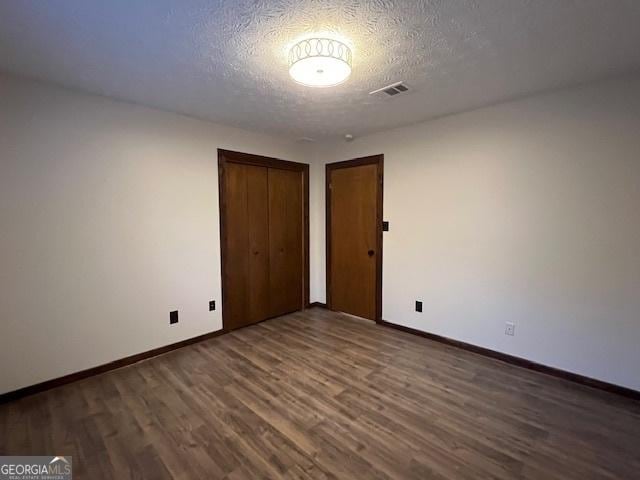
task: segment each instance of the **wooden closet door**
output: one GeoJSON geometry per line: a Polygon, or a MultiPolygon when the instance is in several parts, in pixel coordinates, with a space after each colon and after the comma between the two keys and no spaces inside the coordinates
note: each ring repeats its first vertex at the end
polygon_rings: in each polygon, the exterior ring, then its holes
{"type": "Polygon", "coordinates": [[[254,323],[264,320],[269,317],[269,279],[270,275],[269,266],[269,214],[267,201],[269,192],[268,187],[268,169],[264,167],[253,166],[247,165],[248,220],[249,244],[249,262],[248,323],[254,323]]]}
{"type": "Polygon", "coordinates": [[[270,316],[276,316],[299,310],[304,307],[303,294],[303,242],[303,222],[302,173],[297,171],[269,168],[269,179],[268,183],[269,191],[269,244],[270,298],[270,316]]]}
{"type": "Polygon", "coordinates": [[[224,237],[226,255],[224,269],[224,286],[225,322],[226,328],[234,329],[266,319],[269,315],[269,293],[268,204],[268,168],[228,162],[224,168],[225,182],[224,200],[226,211],[226,223],[224,237]]]}

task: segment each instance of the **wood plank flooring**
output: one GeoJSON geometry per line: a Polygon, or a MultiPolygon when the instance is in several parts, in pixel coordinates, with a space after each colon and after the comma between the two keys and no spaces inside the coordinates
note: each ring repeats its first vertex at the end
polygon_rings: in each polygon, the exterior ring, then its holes
{"type": "Polygon", "coordinates": [[[0,406],[0,455],[73,455],[74,479],[127,478],[162,479],[243,479],[266,478],[307,479],[631,479],[640,477],[640,403],[513,366],[412,335],[320,309],[313,309],[258,324],[125,368],[0,406]]]}

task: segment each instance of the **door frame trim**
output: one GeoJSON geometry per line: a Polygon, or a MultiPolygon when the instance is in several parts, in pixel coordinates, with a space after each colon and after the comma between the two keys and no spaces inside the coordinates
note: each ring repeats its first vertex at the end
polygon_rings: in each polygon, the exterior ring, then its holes
{"type": "Polygon", "coordinates": [[[221,279],[222,313],[223,329],[226,330],[225,321],[225,304],[224,300],[226,265],[227,254],[226,249],[226,220],[227,214],[224,194],[226,190],[224,168],[227,163],[233,163],[296,171],[302,173],[303,185],[302,197],[303,201],[303,274],[301,281],[303,282],[303,296],[301,309],[309,307],[310,274],[309,235],[309,164],[296,162],[258,155],[222,149],[218,149],[218,188],[219,204],[221,279]]]}
{"type": "Polygon", "coordinates": [[[376,296],[375,319],[376,323],[382,323],[382,278],[383,256],[383,200],[384,178],[384,154],[378,154],[349,160],[325,164],[325,188],[326,246],[326,298],[327,308],[332,310],[331,273],[331,200],[330,177],[333,170],[341,169],[373,164],[377,166],[378,187],[377,191],[376,208],[376,250],[377,254],[376,259],[376,296]]]}

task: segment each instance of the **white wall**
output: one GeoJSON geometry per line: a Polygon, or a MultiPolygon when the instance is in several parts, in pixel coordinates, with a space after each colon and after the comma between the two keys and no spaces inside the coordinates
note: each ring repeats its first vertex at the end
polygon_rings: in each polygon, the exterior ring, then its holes
{"type": "Polygon", "coordinates": [[[384,236],[383,285],[383,319],[599,379],[640,390],[640,77],[636,76],[525,99],[413,126],[319,148],[313,169],[312,224],[312,301],[325,300],[324,207],[324,163],[380,153],[385,154],[384,215],[392,227],[384,236]],[[507,321],[516,322],[516,337],[504,336],[507,321]],[[424,301],[424,313],[413,312],[415,299],[424,301]]]}
{"type": "Polygon", "coordinates": [[[71,373],[221,328],[220,262],[217,175],[217,148],[233,149],[305,162],[300,146],[284,140],[220,126],[180,116],[0,75],[0,393],[71,373]],[[168,311],[179,308],[180,324],[168,326],[168,311]],[[208,300],[218,300],[218,311],[208,312],[208,300]]]}
{"type": "Polygon", "coordinates": [[[384,152],[385,156],[385,216],[392,230],[384,235],[384,319],[640,390],[640,196],[640,76],[526,99],[342,143],[306,147],[284,140],[0,75],[0,393],[26,386],[221,328],[220,310],[207,312],[208,300],[220,300],[220,284],[217,173],[217,148],[227,148],[307,162],[311,164],[311,301],[325,300],[324,163],[384,152]],[[180,324],[168,326],[168,311],[180,309],[180,324]],[[503,334],[505,321],[516,322],[516,337],[503,334]],[[424,301],[424,314],[412,312],[416,298],[424,301]]]}

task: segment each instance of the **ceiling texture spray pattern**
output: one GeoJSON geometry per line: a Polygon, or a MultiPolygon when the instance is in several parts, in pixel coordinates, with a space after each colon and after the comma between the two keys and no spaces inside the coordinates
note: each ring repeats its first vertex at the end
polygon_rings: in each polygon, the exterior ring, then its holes
{"type": "Polygon", "coordinates": [[[279,0],[107,0],[67,0],[53,3],[33,0],[3,0],[0,4],[0,69],[86,91],[257,131],[286,135],[292,138],[309,137],[319,140],[349,133],[360,135],[416,122],[538,92],[630,72],[640,68],[640,2],[633,0],[279,0]],[[353,72],[347,83],[327,89],[308,88],[294,83],[288,75],[288,48],[298,40],[319,35],[331,36],[348,44],[353,52],[353,72]],[[368,96],[368,92],[399,80],[412,87],[409,93],[395,98],[368,96]]]}

